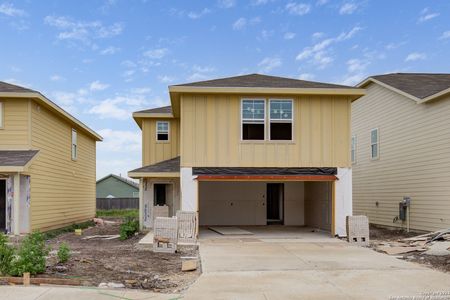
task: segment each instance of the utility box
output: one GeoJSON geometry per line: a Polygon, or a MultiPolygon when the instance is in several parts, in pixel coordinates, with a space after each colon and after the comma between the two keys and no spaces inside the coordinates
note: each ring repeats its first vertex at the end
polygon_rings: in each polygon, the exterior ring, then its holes
{"type": "Polygon", "coordinates": [[[399,219],[403,221],[406,221],[407,217],[407,211],[410,205],[411,200],[410,197],[403,197],[403,201],[399,202],[399,219]]]}

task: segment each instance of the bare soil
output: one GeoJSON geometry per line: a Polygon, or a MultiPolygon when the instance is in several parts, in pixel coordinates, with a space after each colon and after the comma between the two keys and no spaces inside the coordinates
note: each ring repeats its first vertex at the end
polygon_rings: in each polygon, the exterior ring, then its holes
{"type": "MultiPolygon", "coordinates": [[[[407,232],[403,230],[399,229],[390,229],[370,224],[370,247],[375,250],[380,243],[389,242],[394,242],[406,238],[414,237],[423,234],[422,232],[407,232]]],[[[395,256],[401,259],[403,259],[411,262],[418,263],[425,266],[445,272],[450,272],[450,255],[439,256],[429,255],[422,252],[412,252],[395,256]]]]}
{"type": "Polygon", "coordinates": [[[117,223],[92,227],[84,230],[82,236],[78,236],[73,233],[63,234],[49,241],[48,244],[52,249],[57,250],[61,242],[68,244],[72,253],[69,261],[63,264],[57,262],[56,251],[52,251],[47,263],[47,272],[38,277],[69,278],[81,280],[83,285],[90,286],[97,286],[101,283],[123,283],[127,288],[146,289],[159,292],[171,293],[179,292],[185,289],[195,281],[200,274],[200,268],[191,272],[181,272],[181,256],[198,257],[198,251],[194,249],[182,250],[174,254],[155,253],[149,248],[144,248],[136,243],[145,235],[140,234],[122,242],[119,238],[110,240],[100,239],[82,239],[85,237],[95,235],[112,235],[119,234],[120,219],[114,218],[102,218],[114,221],[117,223]]]}

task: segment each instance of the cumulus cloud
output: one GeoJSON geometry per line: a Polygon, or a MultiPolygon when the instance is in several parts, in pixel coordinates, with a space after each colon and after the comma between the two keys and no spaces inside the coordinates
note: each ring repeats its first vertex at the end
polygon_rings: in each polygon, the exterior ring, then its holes
{"type": "Polygon", "coordinates": [[[339,14],[344,15],[348,15],[352,14],[356,11],[358,7],[356,3],[350,2],[346,2],[348,3],[344,3],[339,9],[339,14]]]}
{"type": "Polygon", "coordinates": [[[429,8],[424,8],[421,12],[419,16],[418,22],[420,22],[420,23],[428,21],[435,18],[439,16],[440,14],[436,12],[431,12],[429,8]]]}
{"type": "Polygon", "coordinates": [[[198,19],[210,13],[211,11],[210,9],[206,8],[204,8],[204,9],[198,12],[191,11],[186,15],[191,19],[198,19]]]}
{"type": "Polygon", "coordinates": [[[311,10],[311,5],[303,3],[289,2],[291,3],[286,4],[285,8],[288,12],[289,14],[302,16],[308,14],[311,10]]]}
{"type": "Polygon", "coordinates": [[[130,118],[132,114],[132,112],[142,108],[149,103],[143,95],[117,95],[117,96],[103,100],[98,103],[87,110],[87,113],[95,115],[101,119],[109,119],[126,120],[130,118]]]}
{"type": "Polygon", "coordinates": [[[101,91],[107,89],[109,86],[109,84],[101,83],[100,81],[96,80],[89,85],[89,89],[92,91],[101,91]]]}
{"type": "Polygon", "coordinates": [[[449,39],[450,37],[450,30],[448,31],[443,32],[439,39],[449,39]]]}
{"type": "Polygon", "coordinates": [[[22,17],[27,15],[27,14],[24,10],[16,8],[12,3],[2,3],[0,6],[0,13],[9,17],[22,17]]]}
{"type": "Polygon", "coordinates": [[[53,74],[55,75],[50,76],[50,80],[53,81],[61,81],[65,79],[61,76],[57,74],[53,74]]]}
{"type": "Polygon", "coordinates": [[[112,55],[120,51],[120,48],[111,46],[109,47],[108,47],[100,51],[100,54],[103,55],[112,55]]]}
{"type": "Polygon", "coordinates": [[[258,63],[258,65],[260,72],[265,73],[271,72],[272,70],[281,66],[282,64],[282,60],[278,57],[267,57],[258,63]]]}
{"type": "Polygon", "coordinates": [[[101,149],[110,152],[122,152],[137,151],[141,150],[141,133],[137,131],[113,130],[114,129],[105,128],[96,131],[104,138],[101,149]]]}
{"type": "Polygon", "coordinates": [[[428,57],[427,56],[425,53],[415,52],[411,52],[413,53],[408,54],[406,58],[405,57],[405,62],[413,61],[424,60],[428,57]]]}
{"type": "Polygon", "coordinates": [[[285,34],[284,32],[283,38],[287,40],[291,40],[291,39],[295,38],[296,34],[292,32],[286,32],[285,34]]]}
{"type": "Polygon", "coordinates": [[[222,8],[231,8],[235,6],[236,5],[236,1],[234,0],[219,0],[218,2],[218,6],[222,8]]]}
{"type": "Polygon", "coordinates": [[[249,19],[242,17],[238,19],[232,24],[232,28],[235,30],[242,30],[246,28],[247,26],[251,25],[255,25],[259,23],[261,21],[259,17],[256,17],[249,19]]]}
{"type": "Polygon", "coordinates": [[[169,83],[174,81],[175,79],[176,78],[166,75],[159,75],[158,78],[159,81],[163,83],[169,83]]]}
{"type": "Polygon", "coordinates": [[[160,59],[167,55],[168,51],[168,49],[166,48],[157,48],[159,49],[154,49],[146,51],[142,54],[146,57],[152,59],[160,59]]]}

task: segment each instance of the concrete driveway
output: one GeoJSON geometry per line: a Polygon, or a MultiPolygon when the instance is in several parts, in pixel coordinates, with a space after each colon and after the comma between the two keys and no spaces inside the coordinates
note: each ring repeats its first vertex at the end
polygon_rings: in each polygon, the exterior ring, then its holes
{"type": "Polygon", "coordinates": [[[255,232],[253,236],[224,237],[211,232],[203,231],[201,236],[200,245],[203,273],[197,281],[186,293],[184,299],[387,299],[391,296],[407,296],[420,295],[425,292],[450,291],[450,275],[375,252],[369,249],[353,246],[337,239],[330,238],[326,235],[299,229],[266,229],[250,228],[249,231],[255,232]]]}

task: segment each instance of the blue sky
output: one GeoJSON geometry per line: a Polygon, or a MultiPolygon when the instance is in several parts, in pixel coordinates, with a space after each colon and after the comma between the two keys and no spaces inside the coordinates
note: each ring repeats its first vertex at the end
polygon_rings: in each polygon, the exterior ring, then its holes
{"type": "Polygon", "coordinates": [[[104,142],[98,144],[97,157],[97,178],[112,173],[125,175],[127,171],[141,165],[140,130],[131,117],[133,111],[169,104],[167,85],[254,72],[311,80],[354,85],[369,75],[392,72],[449,72],[450,34],[450,1],[346,1],[317,0],[309,1],[252,0],[192,1],[122,1],[118,0],[52,1],[0,1],[0,80],[30,87],[38,90],[104,136],[104,142]]]}

